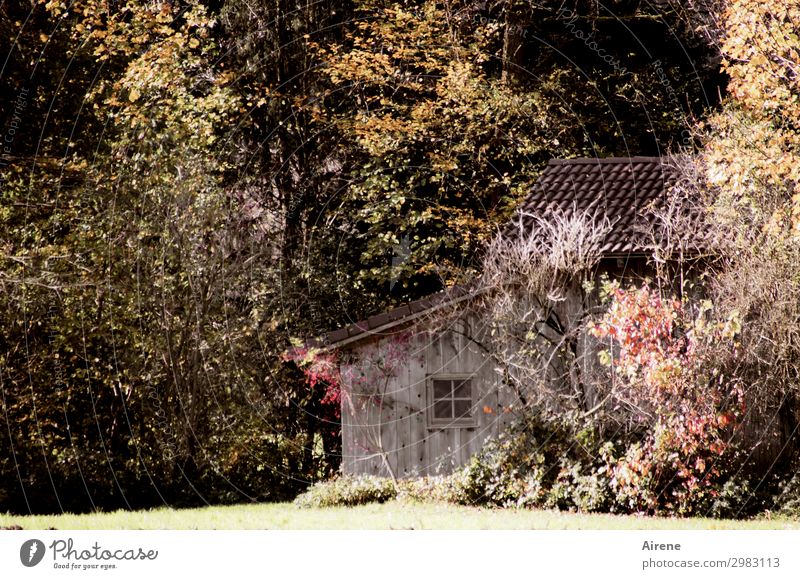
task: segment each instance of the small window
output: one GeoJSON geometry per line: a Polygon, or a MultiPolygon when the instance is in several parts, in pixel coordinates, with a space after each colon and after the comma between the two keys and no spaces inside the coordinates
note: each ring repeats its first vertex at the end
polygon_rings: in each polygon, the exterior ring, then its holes
{"type": "Polygon", "coordinates": [[[435,376],[429,379],[428,418],[429,426],[444,427],[472,427],[476,425],[473,414],[473,384],[471,378],[463,376],[435,376]]]}

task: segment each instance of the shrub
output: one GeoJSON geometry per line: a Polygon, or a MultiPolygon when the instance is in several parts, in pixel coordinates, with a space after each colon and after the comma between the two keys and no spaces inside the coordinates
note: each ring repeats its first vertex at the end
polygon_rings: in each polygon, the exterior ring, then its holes
{"type": "Polygon", "coordinates": [[[698,509],[698,514],[715,518],[726,518],[730,519],[741,518],[763,508],[765,504],[754,491],[750,480],[746,475],[733,475],[718,486],[709,502],[708,506],[702,510],[698,509]]]}
{"type": "Polygon", "coordinates": [[[291,437],[281,434],[264,434],[255,429],[249,431],[231,429],[230,434],[213,438],[211,442],[217,445],[215,454],[208,453],[210,461],[200,476],[198,487],[208,499],[225,504],[241,502],[243,496],[259,501],[281,501],[290,500],[307,487],[310,480],[319,480],[319,472],[302,472],[299,466],[303,464],[305,434],[301,434],[291,437]]]}
{"type": "Polygon", "coordinates": [[[596,457],[600,456],[599,449],[592,449],[593,436],[573,435],[566,423],[541,417],[529,417],[511,426],[506,433],[491,441],[457,474],[454,486],[456,501],[465,504],[479,504],[508,507],[535,507],[546,506],[566,509],[597,510],[608,504],[608,483],[599,477],[603,466],[596,457]]]}
{"type": "Polygon", "coordinates": [[[398,498],[405,500],[419,502],[441,502],[458,503],[459,491],[461,487],[460,482],[462,478],[460,471],[448,476],[437,476],[403,479],[399,481],[399,489],[398,498]]]}
{"type": "Polygon", "coordinates": [[[800,471],[797,471],[785,480],[778,483],[778,491],[773,498],[772,503],[772,511],[780,515],[795,518],[800,517],[800,471]]]}
{"type": "Polygon", "coordinates": [[[391,479],[387,478],[369,475],[361,475],[357,476],[342,476],[331,480],[318,483],[312,486],[304,493],[298,496],[294,501],[297,506],[306,508],[319,507],[352,506],[362,505],[375,502],[381,503],[396,498],[397,492],[391,479]]]}
{"type": "Polygon", "coordinates": [[[485,504],[497,506],[509,506],[538,505],[543,498],[542,487],[545,458],[540,440],[533,431],[521,424],[487,443],[460,472],[456,487],[456,501],[462,504],[485,504]]]}
{"type": "Polygon", "coordinates": [[[737,316],[710,324],[711,302],[704,302],[695,316],[681,301],[662,298],[646,285],[636,289],[622,290],[617,285],[610,288],[611,304],[601,323],[590,330],[597,338],[609,338],[616,348],[605,354],[605,361],[615,367],[615,405],[631,408],[618,418],[636,425],[643,434],[638,435],[631,429],[625,453],[611,469],[611,483],[619,500],[630,509],[685,514],[693,512],[713,495],[733,454],[726,432],[740,421],[743,408],[741,387],[719,371],[718,361],[724,351],[734,348],[734,338],[741,328],[737,316]]]}
{"type": "Polygon", "coordinates": [[[613,509],[613,494],[610,487],[610,481],[603,467],[582,464],[576,461],[562,460],[558,474],[547,492],[544,505],[548,507],[564,510],[575,510],[585,512],[607,512],[613,509]]]}

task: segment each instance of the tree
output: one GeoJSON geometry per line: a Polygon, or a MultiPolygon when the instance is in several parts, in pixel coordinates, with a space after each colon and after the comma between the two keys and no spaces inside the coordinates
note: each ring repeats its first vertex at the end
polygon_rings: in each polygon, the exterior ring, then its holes
{"type": "MultiPolygon", "coordinates": [[[[70,20],[68,41],[78,53],[87,52],[110,65],[83,98],[103,138],[86,148],[80,146],[62,162],[35,158],[36,172],[20,167],[6,173],[3,266],[5,328],[2,355],[4,420],[18,425],[1,463],[5,479],[20,481],[1,498],[14,509],[54,510],[149,504],[164,502],[287,496],[317,473],[304,451],[299,407],[292,394],[270,382],[277,376],[288,390],[293,382],[279,360],[282,338],[276,320],[279,280],[275,257],[280,233],[272,208],[246,187],[236,187],[230,152],[242,112],[239,97],[229,85],[230,75],[215,63],[214,19],[199,5],[185,7],[125,5],[118,14],[87,1],[84,19],[70,20]]],[[[49,9],[58,16],[66,7],[54,2],[49,9]]]]}
{"type": "Polygon", "coordinates": [[[754,454],[766,466],[773,466],[778,457],[789,458],[798,424],[797,388],[800,354],[797,323],[800,300],[800,280],[795,265],[800,257],[798,213],[800,121],[798,68],[800,61],[800,8],[793,2],[768,3],[734,0],[728,3],[721,17],[723,69],[731,77],[723,110],[710,116],[706,127],[704,152],[705,186],[711,193],[710,207],[717,227],[723,230],[727,243],[721,247],[722,263],[712,285],[712,300],[721,311],[740,315],[744,325],[741,340],[741,358],[731,370],[744,383],[750,423],[755,425],[764,451],[754,454]]]}
{"type": "Polygon", "coordinates": [[[557,156],[659,153],[679,144],[673,138],[686,128],[685,119],[708,104],[705,85],[713,83],[713,61],[701,52],[709,48],[682,24],[675,12],[650,12],[630,6],[618,13],[605,14],[594,2],[567,7],[557,3],[499,2],[452,2],[444,5],[424,2],[357,2],[354,24],[346,28],[341,42],[313,44],[331,86],[312,107],[320,125],[337,127],[347,159],[349,185],[334,201],[338,210],[325,224],[341,232],[339,248],[359,263],[346,276],[378,305],[387,288],[395,301],[417,297],[474,275],[480,266],[476,254],[529,189],[546,159],[557,156]],[[677,53],[667,42],[649,46],[650,60],[620,38],[621,33],[660,38],[671,25],[674,36],[698,53],[691,63],[673,62],[668,55],[677,53]],[[682,70],[703,62],[701,83],[682,77],[682,70]],[[649,109],[655,107],[664,112],[655,120],[649,109]],[[690,95],[686,103],[677,95],[690,95]]]}

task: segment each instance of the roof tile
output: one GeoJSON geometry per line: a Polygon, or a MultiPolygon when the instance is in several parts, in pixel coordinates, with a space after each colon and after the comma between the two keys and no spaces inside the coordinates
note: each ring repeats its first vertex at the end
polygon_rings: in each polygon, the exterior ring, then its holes
{"type": "MultiPolygon", "coordinates": [[[[647,241],[639,230],[647,223],[646,213],[665,200],[671,186],[677,179],[676,169],[658,157],[633,157],[625,158],[554,160],[548,164],[521,208],[523,223],[532,227],[536,217],[543,217],[554,209],[568,214],[598,209],[600,218],[607,217],[613,226],[601,245],[603,253],[644,252],[647,241]]],[[[517,229],[518,219],[507,230],[510,235],[517,229]]]]}

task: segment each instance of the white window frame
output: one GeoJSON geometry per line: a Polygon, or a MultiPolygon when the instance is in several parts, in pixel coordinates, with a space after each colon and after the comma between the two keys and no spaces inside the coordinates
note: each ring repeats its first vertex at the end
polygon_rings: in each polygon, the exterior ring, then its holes
{"type": "MultiPolygon", "coordinates": [[[[477,384],[474,374],[442,374],[429,374],[426,381],[426,407],[427,425],[429,429],[464,428],[475,428],[477,424],[476,407],[477,409],[477,384]],[[468,417],[454,419],[450,418],[443,419],[434,417],[434,381],[468,381],[470,382],[470,413],[468,417]]],[[[466,400],[466,398],[454,398],[450,397],[449,400],[466,400]]]]}

